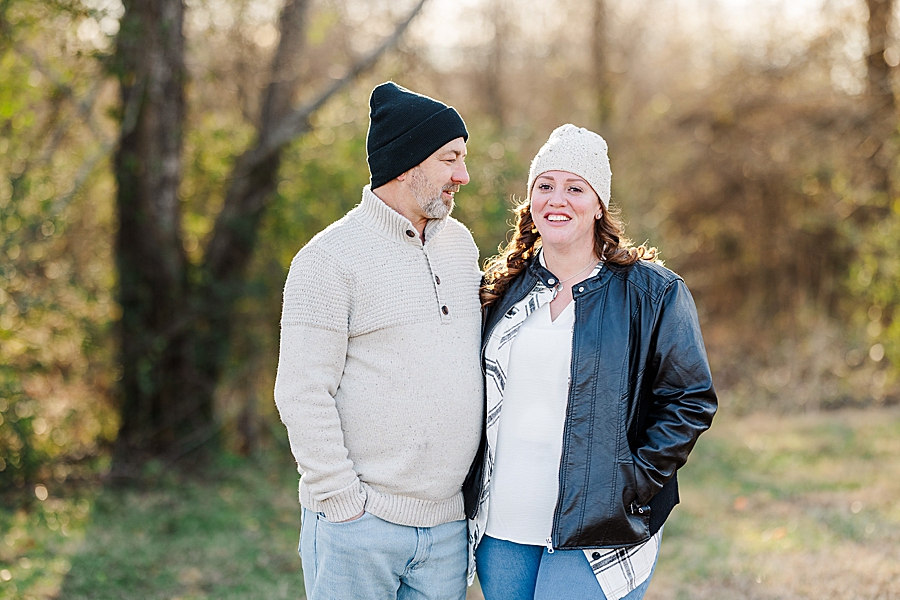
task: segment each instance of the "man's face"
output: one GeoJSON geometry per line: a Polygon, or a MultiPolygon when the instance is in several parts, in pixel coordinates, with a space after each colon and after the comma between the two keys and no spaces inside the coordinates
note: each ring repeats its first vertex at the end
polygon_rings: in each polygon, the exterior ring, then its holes
{"type": "Polygon", "coordinates": [[[454,206],[454,195],[462,185],[468,183],[469,179],[465,164],[466,148],[465,142],[461,136],[447,143],[409,172],[409,188],[414,197],[422,214],[429,219],[439,219],[448,215],[454,206]]]}

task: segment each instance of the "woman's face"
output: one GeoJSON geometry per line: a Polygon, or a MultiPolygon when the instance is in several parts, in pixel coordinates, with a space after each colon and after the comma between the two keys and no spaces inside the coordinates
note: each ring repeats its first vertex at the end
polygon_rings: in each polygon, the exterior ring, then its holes
{"type": "Polygon", "coordinates": [[[581,253],[594,247],[594,223],[602,208],[598,195],[584,179],[574,174],[563,171],[548,171],[536,177],[531,193],[531,204],[530,208],[533,220],[541,236],[543,247],[563,254],[570,251],[581,253]]]}

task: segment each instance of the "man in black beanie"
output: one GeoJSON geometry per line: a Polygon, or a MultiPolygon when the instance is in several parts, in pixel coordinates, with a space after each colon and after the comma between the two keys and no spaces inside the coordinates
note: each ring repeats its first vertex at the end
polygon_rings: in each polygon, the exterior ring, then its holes
{"type": "Polygon", "coordinates": [[[367,139],[367,158],[371,174],[370,189],[390,207],[410,219],[424,243],[424,226],[428,219],[441,219],[449,214],[453,206],[453,194],[469,180],[464,161],[468,133],[462,119],[455,109],[429,97],[412,92],[390,81],[376,87],[370,97],[370,124],[367,139]],[[444,164],[447,169],[434,169],[444,164]],[[447,158],[455,159],[451,164],[447,158]]]}
{"type": "Polygon", "coordinates": [[[307,596],[310,600],[415,598],[423,600],[464,600],[467,572],[471,572],[461,487],[481,437],[483,382],[480,365],[480,323],[478,251],[467,228],[450,216],[456,191],[470,180],[465,166],[467,129],[456,109],[390,82],[376,86],[371,95],[367,149],[371,180],[363,190],[361,204],[312,239],[294,258],[285,287],[280,355],[274,396],[301,474],[299,495],[303,510],[300,548],[307,596]]]}

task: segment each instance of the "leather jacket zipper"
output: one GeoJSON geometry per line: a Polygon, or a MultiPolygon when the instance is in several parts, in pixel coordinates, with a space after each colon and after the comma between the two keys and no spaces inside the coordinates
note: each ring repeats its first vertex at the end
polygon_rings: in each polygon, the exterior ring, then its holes
{"type": "MultiPolygon", "coordinates": [[[[576,334],[578,323],[577,303],[573,293],[572,301],[577,304],[573,307],[574,317],[574,321],[572,329],[572,342],[570,364],[570,377],[566,408],[563,436],[563,443],[560,460],[560,463],[566,455],[570,428],[569,410],[572,399],[572,385],[575,380],[575,352],[576,334]]],[[[560,511],[560,498],[563,488],[563,472],[562,463],[558,471],[558,482],[557,501],[554,510],[551,532],[551,537],[547,537],[548,552],[553,552],[552,537],[558,531],[560,511]]]]}

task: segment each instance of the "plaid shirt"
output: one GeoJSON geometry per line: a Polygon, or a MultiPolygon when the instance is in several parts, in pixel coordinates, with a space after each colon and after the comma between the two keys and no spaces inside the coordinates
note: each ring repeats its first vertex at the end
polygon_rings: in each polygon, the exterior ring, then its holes
{"type": "MultiPolygon", "coordinates": [[[[506,313],[487,340],[484,357],[485,361],[487,408],[486,430],[487,446],[484,483],[480,494],[478,510],[475,520],[469,520],[469,582],[475,577],[474,550],[484,534],[489,506],[490,481],[493,471],[499,422],[512,342],[526,318],[556,296],[556,289],[547,287],[539,280],[534,289],[506,313]]],[[[657,558],[662,529],[647,541],[633,547],[608,549],[588,549],[583,551],[607,600],[619,600],[644,582],[651,574],[657,558]]],[[[603,266],[599,264],[589,277],[596,276],[603,266]]]]}

